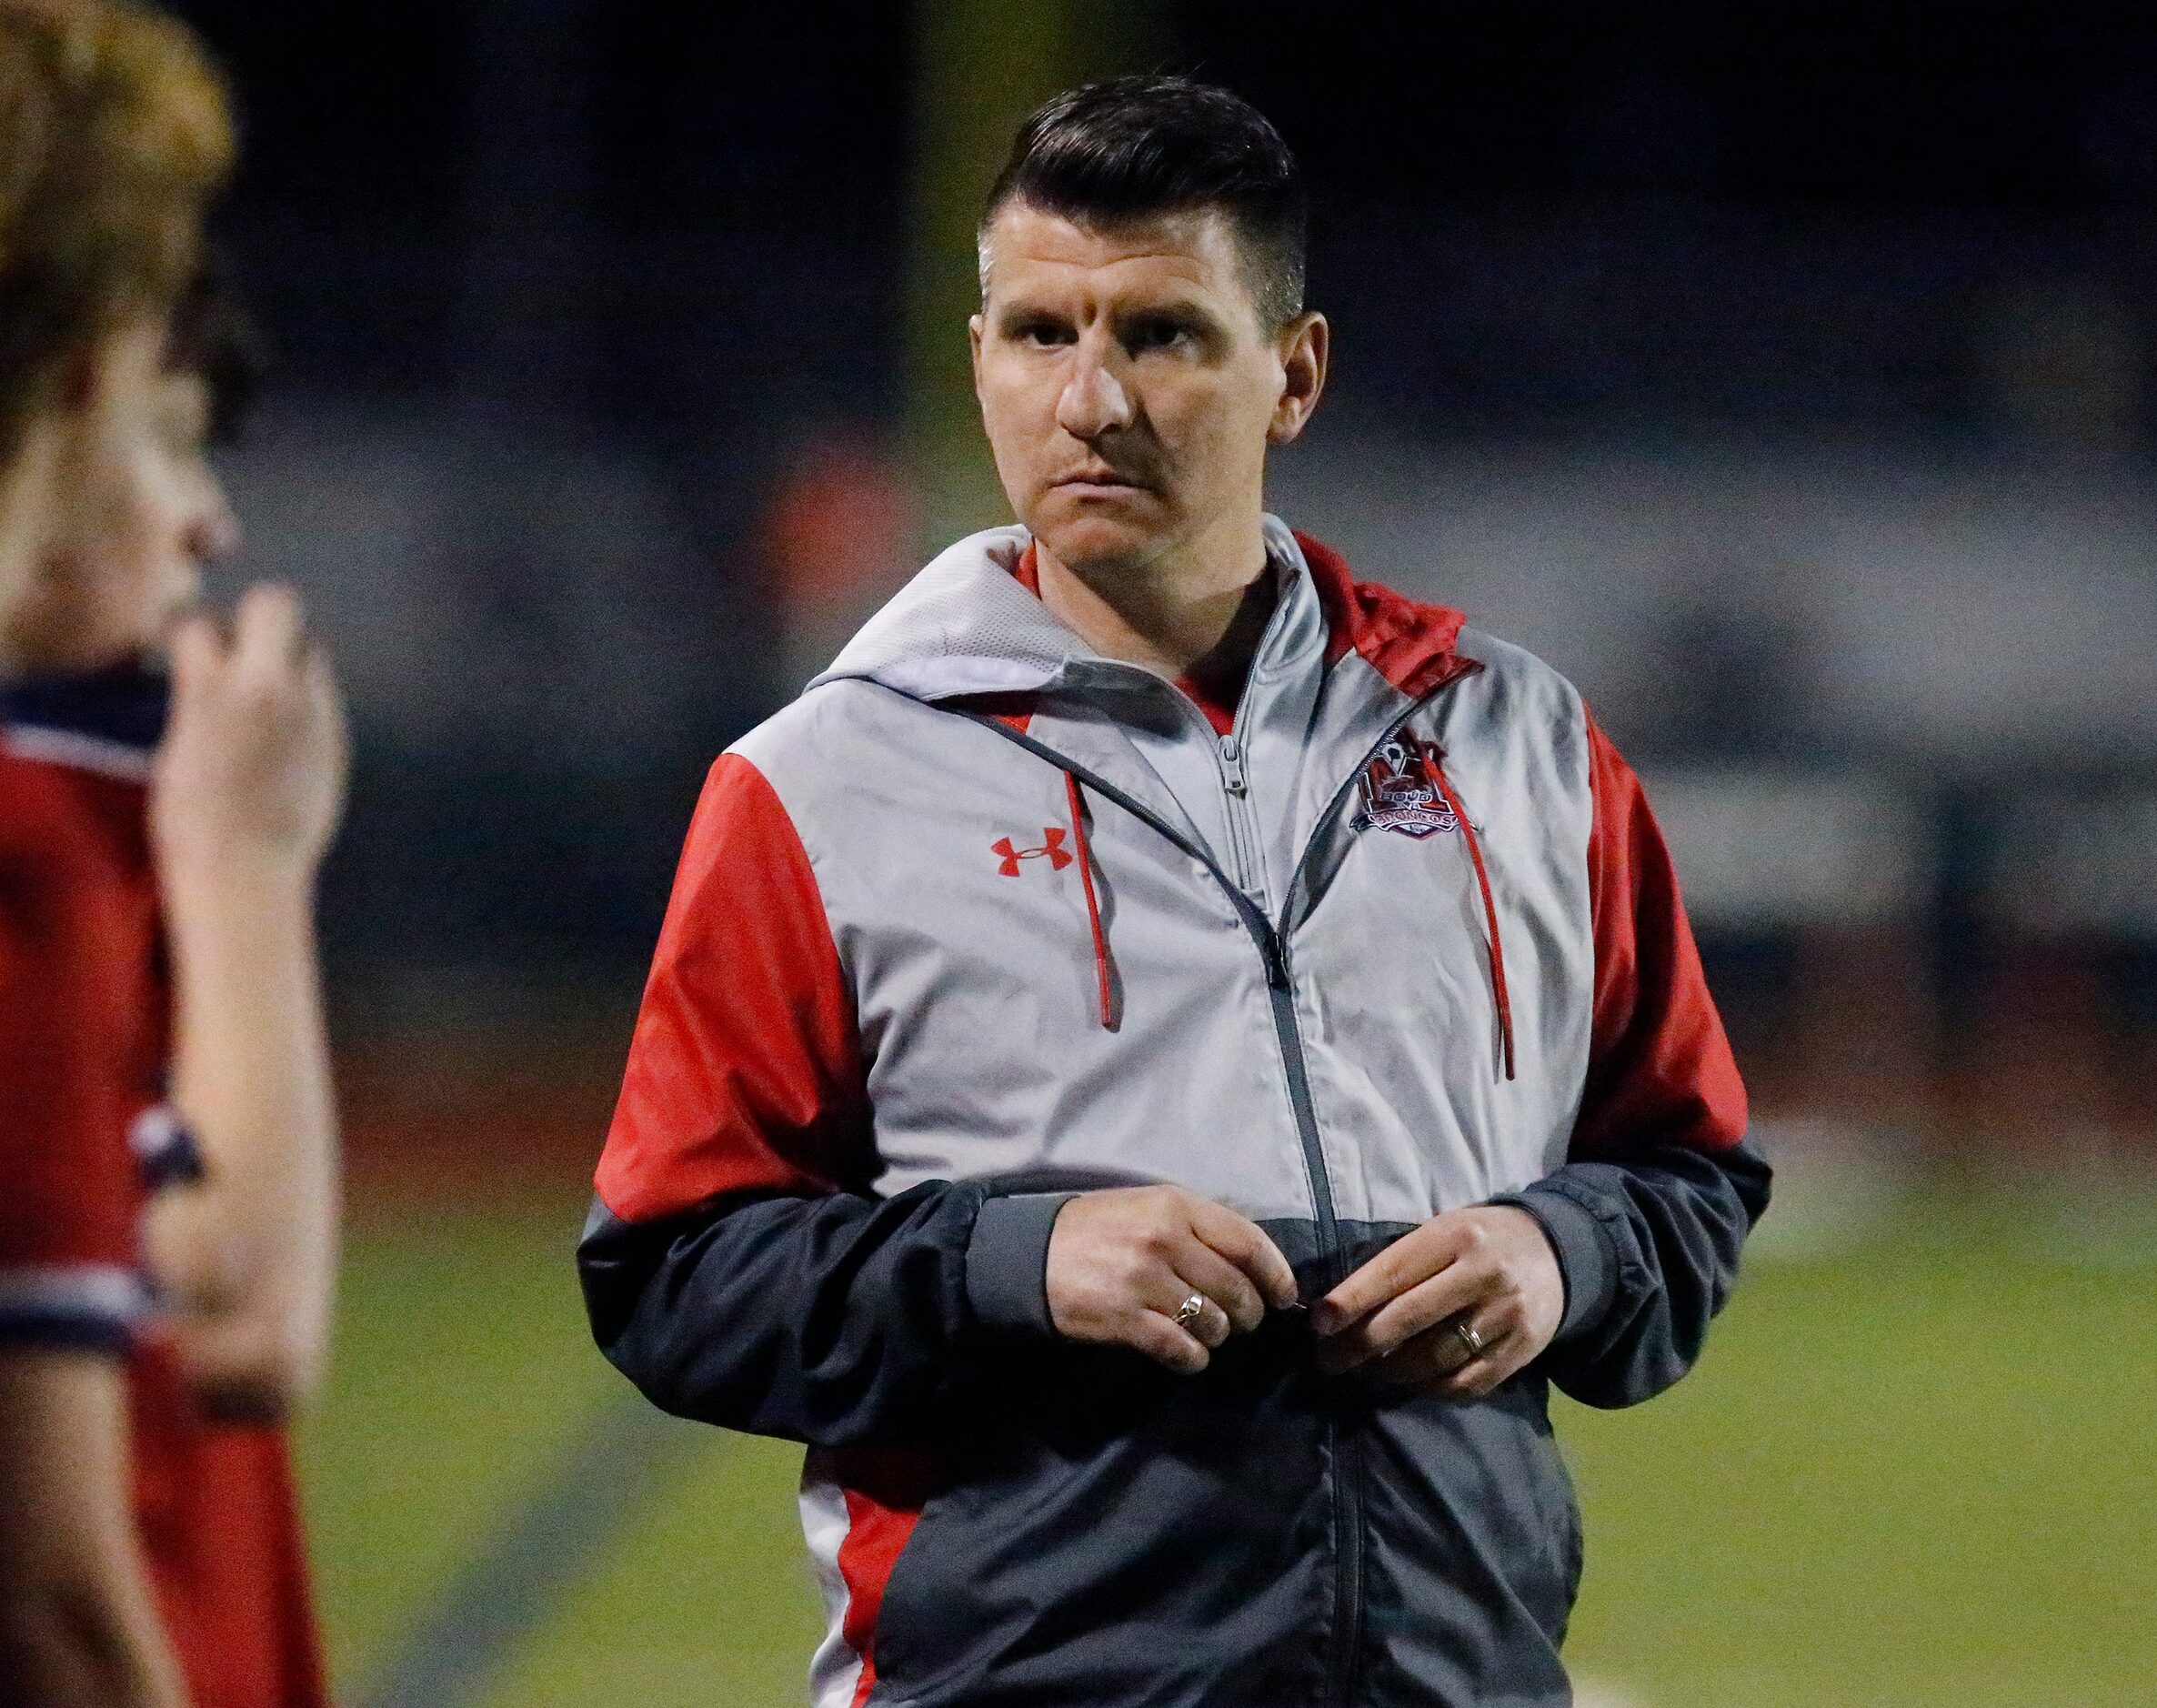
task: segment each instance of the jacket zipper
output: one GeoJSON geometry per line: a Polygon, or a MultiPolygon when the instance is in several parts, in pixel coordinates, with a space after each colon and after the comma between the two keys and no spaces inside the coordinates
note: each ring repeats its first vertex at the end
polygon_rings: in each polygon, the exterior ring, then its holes
{"type": "MultiPolygon", "coordinates": [[[[1359,1434],[1328,1415],[1324,1428],[1334,1467],[1330,1491],[1333,1510],[1336,1619],[1328,1701],[1335,1708],[1349,1708],[1363,1621],[1363,1454],[1359,1434]]],[[[1253,930],[1265,959],[1271,1009],[1318,1217],[1328,1291],[1347,1277],[1347,1254],[1339,1231],[1309,1084],[1303,1040],[1296,1013],[1284,940],[1263,919],[1253,930]]]]}
{"type": "Polygon", "coordinates": [[[1234,732],[1217,738],[1216,749],[1225,799],[1224,807],[1237,881],[1248,894],[1257,888],[1263,894],[1257,849],[1257,836],[1249,802],[1249,787],[1243,749],[1239,737],[1234,732]]]}
{"type": "Polygon", "coordinates": [[[1232,732],[1218,738],[1225,785],[1229,793],[1239,799],[1247,795],[1248,785],[1242,763],[1241,750],[1237,737],[1232,732]]]}
{"type": "MultiPolygon", "coordinates": [[[[1305,1050],[1295,1006],[1285,938],[1263,911],[1206,850],[1117,786],[1071,763],[1047,745],[990,716],[960,713],[1078,779],[1151,828],[1206,868],[1230,902],[1260,955],[1290,1103],[1302,1147],[1329,1291],[1347,1276],[1347,1263],[1309,1083],[1305,1050]]],[[[1364,1613],[1362,1451],[1358,1436],[1329,1417],[1325,1426],[1335,1471],[1331,1484],[1334,1524],[1336,1630],[1327,1700],[1332,1708],[1350,1708],[1364,1613]]],[[[1339,812],[1359,773],[1406,722],[1469,672],[1461,671],[1433,686],[1391,720],[1329,802],[1318,823],[1324,826],[1339,812]]],[[[1225,783],[1236,802],[1247,796],[1248,783],[1237,738],[1220,737],[1218,750],[1225,783]]],[[[1315,831],[1293,871],[1282,905],[1286,923],[1319,839],[1315,831]]]]}

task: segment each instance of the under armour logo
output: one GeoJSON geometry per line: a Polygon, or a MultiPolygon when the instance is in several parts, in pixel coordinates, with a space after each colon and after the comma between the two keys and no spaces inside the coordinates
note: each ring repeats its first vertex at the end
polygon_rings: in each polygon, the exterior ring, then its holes
{"type": "Polygon", "coordinates": [[[1065,828],[1044,828],[1044,846],[1024,849],[1015,848],[1009,836],[1003,837],[991,845],[991,851],[1000,856],[999,875],[1017,878],[1020,873],[1020,862],[1028,858],[1048,857],[1052,871],[1059,871],[1071,863],[1074,858],[1063,846],[1067,836],[1065,828]]]}

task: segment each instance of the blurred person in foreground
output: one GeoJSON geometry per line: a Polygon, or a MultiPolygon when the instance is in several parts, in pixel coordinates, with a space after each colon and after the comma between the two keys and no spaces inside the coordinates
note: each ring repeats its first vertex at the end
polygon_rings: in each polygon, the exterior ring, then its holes
{"type": "Polygon", "coordinates": [[[1556,1704],[1570,1700],[1560,1651],[1580,1564],[1577,1514],[1546,1414],[1550,1383],[1600,1406],[1639,1402],[1677,1381],[1697,1356],[1770,1186],[1662,843],[1636,780],[1566,681],[1529,654],[1370,582],[1262,509],[1265,456],[1306,425],[1327,375],[1328,323],[1303,306],[1303,201],[1294,161],[1268,121],[1231,95],[1178,79],[1126,79],[1058,96],[1024,126],[983,217],[974,370],[988,442],[1018,523],[963,539],[926,568],[804,694],[717,760],[697,809],[651,973],[580,1259],[594,1330],[610,1357],[660,1406],[808,1444],[800,1505],[831,1619],[812,1670],[818,1704],[1556,1704]]]}
{"type": "Polygon", "coordinates": [[[336,1248],[335,1127],[311,922],[313,879],[342,799],[343,730],[328,675],[287,592],[250,590],[230,628],[192,614],[202,564],[234,545],[234,524],[206,457],[206,440],[243,373],[233,315],[202,273],[201,214],[228,170],[232,138],[221,85],[194,41],[173,21],[118,0],[0,0],[0,1698],[34,1708],[304,1708],[326,1700],[283,1425],[323,1363],[336,1248]],[[151,663],[169,636],[170,688],[151,663]]]}

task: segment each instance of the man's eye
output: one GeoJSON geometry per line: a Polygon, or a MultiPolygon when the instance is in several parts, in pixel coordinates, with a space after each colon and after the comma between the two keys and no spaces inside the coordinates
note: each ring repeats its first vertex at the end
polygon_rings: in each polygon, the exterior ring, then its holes
{"type": "Polygon", "coordinates": [[[1036,347],[1046,347],[1065,344],[1073,340],[1070,329],[1058,324],[1046,321],[1023,322],[1012,333],[1017,342],[1036,347]]]}
{"type": "Polygon", "coordinates": [[[1167,320],[1143,322],[1134,328],[1129,340],[1129,347],[1135,352],[1174,347],[1191,339],[1190,328],[1179,322],[1167,320]]]}

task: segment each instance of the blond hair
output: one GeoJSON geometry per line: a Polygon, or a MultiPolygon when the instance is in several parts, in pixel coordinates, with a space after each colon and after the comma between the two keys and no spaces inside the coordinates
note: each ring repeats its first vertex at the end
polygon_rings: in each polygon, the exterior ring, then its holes
{"type": "Polygon", "coordinates": [[[25,425],[51,403],[68,358],[130,323],[168,313],[201,266],[203,215],[233,167],[235,136],[224,81],[193,35],[183,25],[137,0],[0,0],[0,459],[13,455],[25,425]]]}

